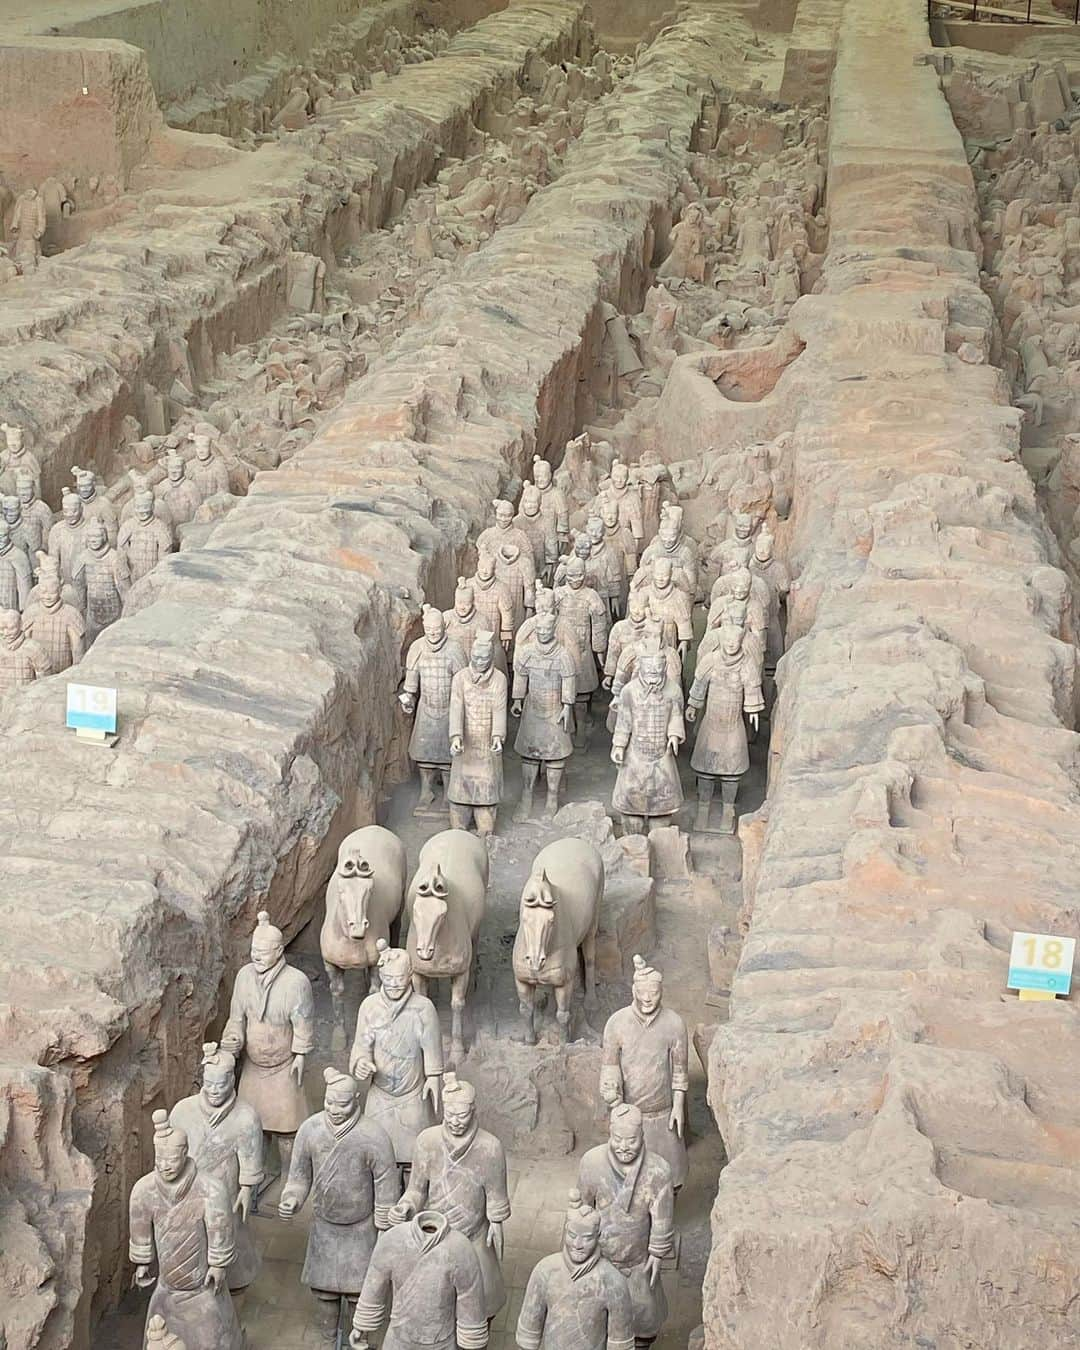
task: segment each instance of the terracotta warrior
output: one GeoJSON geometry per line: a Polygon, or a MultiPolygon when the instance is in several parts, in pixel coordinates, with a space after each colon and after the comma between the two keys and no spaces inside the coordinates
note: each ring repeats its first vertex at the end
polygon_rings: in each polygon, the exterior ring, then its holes
{"type": "Polygon", "coordinates": [[[637,555],[627,552],[627,537],[619,522],[616,504],[608,498],[601,501],[600,516],[604,529],[605,554],[609,553],[622,556],[622,566],[619,574],[620,586],[618,618],[625,614],[629,590],[629,584],[637,565],[637,555]]]}
{"type": "Polygon", "coordinates": [[[515,652],[522,652],[531,644],[535,642],[536,624],[542,614],[553,614],[556,618],[556,635],[559,642],[568,649],[576,663],[579,660],[577,642],[572,625],[559,615],[556,603],[555,588],[547,588],[538,582],[535,595],[536,611],[525,622],[518,631],[515,640],[515,652]]]}
{"type": "Polygon", "coordinates": [[[571,557],[566,568],[564,584],[555,589],[555,602],[559,617],[572,631],[576,653],[575,746],[582,748],[587,745],[590,725],[589,713],[592,696],[599,685],[598,663],[602,663],[605,657],[609,630],[608,607],[596,591],[585,584],[585,566],[579,558],[571,557]]]}
{"type": "Polygon", "coordinates": [[[212,1176],[200,1174],[189,1153],[186,1133],[170,1124],[166,1110],[153,1112],[155,1169],[135,1182],[129,1204],[129,1257],[136,1267],[135,1283],[140,1289],[153,1288],[146,1320],[159,1316],[190,1350],[243,1350],[243,1336],[228,1287],[227,1274],[235,1254],[234,1219],[231,1199],[224,1184],[212,1176]],[[151,1269],[156,1260],[158,1271],[156,1281],[151,1269]]]}
{"type": "Polygon", "coordinates": [[[315,1295],[317,1314],[316,1330],[321,1344],[336,1347],[342,1299],[346,1300],[348,1325],[360,1294],[379,1232],[390,1227],[392,1208],[400,1194],[400,1178],[391,1141],[382,1127],[362,1114],[357,1080],[330,1067],[324,1071],[325,1093],[323,1110],[304,1121],[297,1134],[289,1174],[279,1202],[279,1217],[289,1220],[311,1196],[313,1211],[301,1280],[315,1295]]]}
{"type": "Polygon", "coordinates": [[[221,1038],[221,1046],[235,1054],[245,1052],[238,1092],[239,1099],[253,1106],[271,1143],[277,1143],[277,1154],[264,1175],[263,1189],[286,1169],[293,1137],[308,1113],[303,1084],[306,1061],[314,1049],[314,1003],[311,983],[303,971],[286,963],[284,936],[270,921],[268,912],[261,911],[251,940],[251,961],[238,972],[234,986],[229,1017],[221,1038]]]}
{"type": "Polygon", "coordinates": [[[774,678],[777,663],[784,650],[784,630],[781,616],[791,585],[790,573],[785,563],[775,555],[773,534],[764,528],[756,536],[750,571],[764,582],[768,590],[767,629],[764,671],[770,679],[774,678]]]}
{"type": "Polygon", "coordinates": [[[124,598],[130,588],[130,580],[126,563],[119,551],[108,542],[105,521],[95,516],[89,523],[86,538],[86,545],[76,565],[73,583],[77,604],[85,619],[87,645],[91,644],[102,630],[121,616],[124,598]]]}
{"type": "Polygon", "coordinates": [[[23,429],[18,425],[3,423],[0,427],[4,432],[5,440],[5,449],[2,462],[2,477],[9,489],[13,487],[18,491],[18,477],[21,472],[28,473],[32,479],[36,497],[40,498],[42,490],[41,479],[41,465],[37,456],[26,447],[23,429]]]}
{"type": "Polygon", "coordinates": [[[194,456],[187,464],[185,474],[195,486],[204,502],[213,496],[230,492],[228,471],[225,464],[214,451],[210,436],[204,433],[196,432],[191,436],[194,446],[194,456]]]}
{"type": "Polygon", "coordinates": [[[549,462],[539,456],[534,456],[533,465],[533,483],[539,492],[541,500],[541,511],[548,523],[548,528],[554,530],[557,542],[557,552],[563,552],[569,540],[569,511],[567,499],[562,490],[554,485],[552,468],[549,462]]]}
{"type": "Polygon", "coordinates": [[[710,562],[722,576],[741,567],[748,567],[753,555],[755,531],[755,517],[747,512],[736,512],[730,516],[730,532],[724,540],[711,551],[710,562]]]}
{"type": "Polygon", "coordinates": [[[178,450],[172,449],[166,453],[166,476],[156,487],[155,496],[171,523],[174,535],[178,535],[179,528],[191,521],[202,502],[202,495],[195,483],[187,478],[184,458],[178,450]]]}
{"type": "Polygon", "coordinates": [[[635,955],[631,1005],[612,1014],[604,1028],[600,1096],[610,1108],[623,1100],[638,1108],[642,1116],[646,1146],[649,1152],[664,1159],[670,1166],[675,1192],[684,1184],[688,1171],[686,1143],[686,1096],[689,1088],[687,1027],[681,1015],[663,1005],[663,974],[635,955]]]}
{"type": "Polygon", "coordinates": [[[749,753],[744,713],[755,731],[764,703],[761,687],[760,663],[756,652],[748,651],[740,628],[725,625],[720,631],[719,644],[698,662],[686,712],[687,721],[694,722],[704,708],[691,761],[698,783],[697,831],[708,831],[711,806],[716,779],[720,780],[723,811],[719,832],[732,833],[735,828],[735,804],[740,778],[749,769],[749,753]]]}
{"type": "MultiPolygon", "coordinates": [[[[12,544],[24,554],[32,574],[33,563],[31,555],[31,532],[23,518],[21,503],[17,496],[3,495],[0,499],[0,519],[7,528],[12,544]]],[[[44,549],[44,544],[39,544],[38,548],[44,549]]]]}
{"type": "Polygon", "coordinates": [[[535,589],[536,579],[531,552],[527,546],[523,548],[517,541],[511,540],[502,544],[493,558],[496,576],[506,589],[511,601],[512,622],[515,633],[535,607],[535,589]]]}
{"type": "Polygon", "coordinates": [[[614,505],[625,559],[626,573],[628,577],[633,575],[646,542],[642,506],[642,498],[639,486],[631,481],[629,467],[618,459],[611,464],[610,479],[602,498],[614,505]]]}
{"type": "Polygon", "coordinates": [[[19,503],[22,527],[25,531],[25,545],[32,563],[37,552],[47,548],[48,538],[53,522],[53,514],[47,504],[40,499],[37,490],[35,473],[30,469],[20,469],[15,473],[16,493],[19,503]]]}
{"type": "Polygon", "coordinates": [[[526,483],[522,490],[518,512],[514,519],[514,525],[526,535],[531,543],[536,578],[549,578],[558,556],[559,544],[557,532],[550,514],[545,516],[541,509],[542,501],[540,491],[534,484],[526,483]]]}
{"type": "Polygon", "coordinates": [[[9,227],[15,239],[13,258],[21,274],[25,275],[37,269],[42,253],[41,241],[46,229],[47,219],[44,201],[35,188],[29,188],[19,193],[9,227]]]}
{"type": "Polygon", "coordinates": [[[82,501],[82,513],[86,522],[99,517],[105,525],[109,543],[115,546],[118,537],[119,517],[116,508],[108,498],[98,493],[96,475],[91,471],[74,466],[72,470],[76,485],[76,493],[82,501]]]}
{"type": "Polygon", "coordinates": [[[161,559],[176,549],[170,525],[156,515],[153,491],[147,488],[140,488],[134,493],[132,513],[124,518],[118,532],[118,551],[127,565],[132,583],[139,580],[153,569],[161,559]]]}
{"type": "Polygon", "coordinates": [[[482,531],[477,538],[476,545],[478,555],[486,553],[495,559],[503,545],[512,543],[516,545],[522,553],[532,557],[532,547],[529,535],[516,526],[514,521],[515,513],[512,503],[503,499],[495,499],[492,503],[494,514],[494,523],[482,531]]]}
{"type": "Polygon", "coordinates": [[[15,610],[0,611],[0,693],[30,683],[35,679],[50,673],[49,659],[43,647],[24,632],[20,614],[15,610]]]}
{"type": "Polygon", "coordinates": [[[656,537],[643,552],[635,584],[643,584],[654,560],[667,560],[672,564],[674,582],[688,593],[692,603],[698,599],[699,573],[698,545],[683,530],[683,507],[670,505],[663,512],[656,537]]]}
{"type": "Polygon", "coordinates": [[[506,675],[494,667],[495,653],[499,646],[492,633],[480,631],[476,636],[469,665],[454,676],[451,686],[449,721],[451,764],[447,793],[452,828],[466,830],[473,822],[481,837],[494,834],[497,811],[503,795],[503,750],[507,729],[508,682],[506,675]]]}
{"type": "Polygon", "coordinates": [[[514,611],[511,596],[505,585],[497,578],[494,559],[487,555],[479,555],[475,575],[466,583],[472,590],[478,627],[497,634],[504,649],[509,652],[514,640],[514,611]]]}
{"type": "Polygon", "coordinates": [[[54,673],[66,670],[81,659],[85,648],[85,624],[78,610],[64,599],[58,571],[47,565],[50,560],[43,556],[40,581],[35,589],[34,598],[28,606],[23,620],[25,633],[43,648],[47,655],[50,671],[54,673]]]}
{"type": "Polygon", "coordinates": [[[597,1209],[601,1217],[600,1251],[627,1279],[632,1303],[635,1346],[642,1350],[656,1339],[668,1314],[667,1302],[661,1281],[661,1262],[674,1254],[674,1197],[671,1169],[665,1160],[646,1147],[642,1113],[634,1106],[624,1102],[612,1108],[609,1125],[609,1141],[586,1152],[579,1166],[578,1187],[584,1201],[597,1209]]]}
{"type": "Polygon", "coordinates": [[[633,1307],[626,1278],[599,1251],[601,1219],[596,1209],[582,1203],[581,1194],[575,1189],[570,1194],[561,1251],[540,1260],[530,1274],[514,1336],[519,1350],[634,1350],[633,1307]]]}
{"type": "Polygon", "coordinates": [[[82,499],[75,492],[65,489],[63,493],[61,518],[51,527],[48,538],[48,554],[58,562],[63,582],[68,585],[72,582],[75,566],[85,545],[87,521],[83,511],[82,499]]]}
{"type": "MultiPolygon", "coordinates": [[[[661,622],[667,632],[674,632],[677,651],[681,661],[685,661],[693,638],[693,612],[691,595],[675,583],[673,564],[669,557],[657,557],[649,566],[648,583],[641,588],[652,617],[661,622]]],[[[644,563],[638,575],[646,568],[644,563]]]]}
{"type": "Polygon", "coordinates": [[[611,759],[619,768],[612,796],[612,807],[620,813],[625,833],[640,833],[649,829],[651,821],[674,815],[684,803],[677,758],[685,737],[682,689],[668,678],[668,656],[658,642],[640,653],[633,677],[620,692],[611,759]]]}
{"type": "Polygon", "coordinates": [[[622,544],[617,531],[610,534],[601,516],[591,516],[587,519],[585,532],[590,544],[590,564],[588,570],[591,584],[607,605],[612,618],[619,618],[624,614],[629,587],[622,544]]]}
{"type": "Polygon", "coordinates": [[[603,671],[603,684],[605,689],[611,690],[625,653],[647,639],[656,638],[663,640],[665,636],[663,624],[652,618],[647,593],[640,589],[633,592],[629,598],[627,616],[613,624],[609,636],[603,671]]]}
{"type": "Polygon", "coordinates": [[[420,792],[414,814],[421,814],[431,810],[435,801],[436,776],[440,774],[445,790],[451,763],[449,721],[450,694],[453,677],[468,665],[460,646],[448,639],[442,613],[431,605],[423,605],[423,636],[413,642],[407,653],[403,686],[399,701],[406,716],[416,715],[409,744],[409,756],[417,765],[420,776],[420,792]]]}
{"type": "Polygon", "coordinates": [[[571,653],[557,639],[555,614],[537,616],[534,641],[515,656],[511,714],[521,720],[515,741],[515,751],[522,758],[523,792],[513,819],[524,822],[532,812],[533,792],[542,765],[547,785],[546,815],[551,818],[558,810],[559,789],[566,761],[573,752],[571,734],[576,696],[576,663],[571,653]]]}
{"type": "MultiPolygon", "coordinates": [[[[456,586],[454,608],[442,612],[448,639],[457,643],[466,659],[471,659],[473,645],[478,631],[493,631],[495,635],[494,662],[496,668],[507,675],[506,648],[513,642],[513,631],[508,627],[505,631],[485,629],[475,599],[474,583],[460,576],[456,586]]],[[[509,624],[511,616],[511,608],[507,597],[506,617],[509,624]]]]}
{"type": "Polygon", "coordinates": [[[413,991],[411,962],[405,949],[391,948],[380,939],[379,975],[381,988],[367,996],[360,1007],[350,1059],[350,1073],[362,1082],[370,1081],[364,1113],[389,1134],[399,1165],[411,1167],[416,1136],[424,1129],[434,1124],[440,1111],[443,1064],[442,1038],[437,1013],[430,999],[413,991]]]}
{"type": "Polygon", "coordinates": [[[744,630],[746,650],[753,653],[760,667],[764,660],[767,640],[769,600],[769,588],[763,578],[756,576],[747,567],[739,567],[720,577],[714,587],[715,598],[710,606],[707,629],[699,644],[696,660],[700,663],[719,644],[721,628],[725,626],[738,626],[744,630]]]}
{"type": "Polygon", "coordinates": [[[645,450],[631,473],[641,493],[643,540],[646,546],[656,537],[663,512],[666,507],[677,504],[677,495],[671,481],[669,468],[660,461],[655,451],[645,450]]]}
{"type": "Polygon", "coordinates": [[[494,1318],[507,1300],[501,1265],[504,1243],[502,1226],[510,1217],[505,1149],[497,1137],[479,1127],[476,1115],[476,1095],[473,1086],[448,1072],[444,1079],[442,1124],[423,1131],[417,1139],[409,1187],[390,1215],[393,1222],[400,1223],[427,1209],[445,1215],[451,1226],[470,1241],[480,1267],[486,1320],[494,1318]]]}
{"type": "Polygon", "coordinates": [[[488,1327],[484,1312],[484,1295],[481,1271],[470,1240],[452,1228],[445,1215],[423,1210],[413,1220],[396,1226],[380,1238],[373,1255],[355,1313],[349,1343],[353,1350],[369,1350],[368,1334],[379,1330],[390,1306],[389,1326],[382,1344],[383,1350],[481,1350],[488,1345],[488,1327]]]}
{"type": "Polygon", "coordinates": [[[235,1256],[228,1269],[228,1288],[238,1292],[252,1283],[261,1265],[248,1221],[263,1177],[263,1127],[253,1107],[237,1099],[235,1084],[236,1058],[213,1042],[203,1045],[201,1092],[177,1102],[169,1116],[171,1126],[186,1133],[190,1153],[201,1175],[213,1177],[226,1188],[235,1218],[235,1256]]]}
{"type": "Polygon", "coordinates": [[[24,611],[28,603],[33,581],[30,561],[23,549],[13,540],[11,528],[6,520],[0,520],[0,609],[24,611]]]}
{"type": "Polygon", "coordinates": [[[657,272],[657,277],[663,279],[687,279],[704,284],[706,272],[706,256],[705,249],[708,223],[703,206],[698,202],[690,202],[685,208],[679,221],[670,229],[671,250],[657,272]]]}

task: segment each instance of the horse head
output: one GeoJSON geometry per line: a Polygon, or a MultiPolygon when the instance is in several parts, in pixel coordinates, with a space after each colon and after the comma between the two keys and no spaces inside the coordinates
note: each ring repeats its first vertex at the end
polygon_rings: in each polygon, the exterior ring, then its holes
{"type": "Polygon", "coordinates": [[[340,922],[345,934],[351,939],[359,941],[365,938],[369,925],[369,903],[375,887],[375,874],[370,862],[359,853],[349,852],[340,858],[337,871],[338,885],[337,891],[340,922]]]}
{"type": "Polygon", "coordinates": [[[519,918],[520,931],[522,935],[525,961],[532,972],[539,972],[544,968],[549,952],[549,944],[554,934],[556,918],[555,912],[556,898],[545,872],[541,871],[539,875],[530,875],[522,894],[519,918]]]}
{"type": "Polygon", "coordinates": [[[449,888],[437,862],[431,871],[416,883],[411,920],[415,940],[417,957],[423,961],[434,960],[439,932],[447,915],[449,888]]]}

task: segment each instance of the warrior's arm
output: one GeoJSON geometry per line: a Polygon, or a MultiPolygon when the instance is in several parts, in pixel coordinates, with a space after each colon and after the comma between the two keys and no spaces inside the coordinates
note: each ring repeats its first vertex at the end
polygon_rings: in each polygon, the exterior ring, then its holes
{"type": "Polygon", "coordinates": [[[667,1179],[657,1190],[656,1194],[651,1198],[649,1206],[651,1221],[648,1248],[649,1255],[663,1260],[674,1253],[674,1226],[673,1222],[674,1194],[669,1174],[667,1179]]]}
{"type": "Polygon", "coordinates": [[[230,1195],[224,1184],[216,1183],[208,1187],[208,1196],[206,1204],[206,1224],[208,1244],[207,1262],[211,1268],[224,1269],[235,1259],[235,1222],[230,1195]]]}
{"type": "Polygon", "coordinates": [[[400,1197],[400,1203],[403,1208],[407,1206],[411,1214],[417,1214],[425,1209],[430,1187],[430,1167],[426,1149],[418,1139],[414,1151],[412,1166],[409,1176],[409,1184],[400,1197]]]}
{"type": "Polygon", "coordinates": [[[377,1229],[382,1230],[390,1226],[389,1211],[399,1199],[401,1187],[400,1170],[397,1164],[392,1143],[388,1134],[378,1126],[378,1136],[372,1147],[371,1157],[374,1192],[374,1220],[377,1229]]]}
{"type": "Polygon", "coordinates": [[[538,1268],[534,1268],[529,1277],[516,1328],[515,1339],[519,1350],[540,1350],[544,1335],[544,1330],[547,1317],[547,1293],[543,1277],[538,1268]]]}
{"type": "Polygon", "coordinates": [[[620,1275],[611,1285],[608,1307],[607,1350],[635,1350],[633,1305],[628,1284],[620,1275]]]}
{"type": "Polygon", "coordinates": [[[221,1046],[234,1052],[243,1048],[246,1038],[246,1007],[241,986],[243,975],[242,971],[235,980],[232,993],[229,1017],[221,1037],[221,1046]]]}
{"type": "Polygon", "coordinates": [[[244,1186],[256,1186],[261,1182],[264,1172],[263,1150],[264,1146],[264,1139],[260,1121],[257,1115],[252,1111],[237,1139],[237,1154],[239,1165],[239,1185],[244,1186]]]}
{"type": "Polygon", "coordinates": [[[750,668],[750,663],[744,659],[743,668],[743,679],[744,695],[743,708],[746,713],[757,713],[763,711],[765,706],[761,684],[761,676],[756,670],[750,668]]]}
{"type": "Polygon", "coordinates": [[[600,1094],[603,1101],[610,1106],[616,1104],[623,1094],[623,1079],[621,1069],[621,1043],[613,1024],[613,1019],[609,1019],[603,1032],[601,1069],[600,1076],[600,1094]]]}
{"type": "Polygon", "coordinates": [[[152,1265],[155,1255],[152,1218],[149,1207],[144,1203],[137,1190],[131,1194],[129,1216],[129,1256],[132,1263],[138,1267],[152,1265]]]}
{"type": "Polygon", "coordinates": [[[501,671],[494,671],[494,676],[501,677],[495,680],[496,685],[501,687],[501,697],[496,693],[492,717],[492,737],[505,742],[507,734],[507,699],[506,680],[501,671]]]}
{"type": "Polygon", "coordinates": [[[462,1254],[467,1256],[456,1273],[456,1339],[460,1350],[484,1350],[488,1343],[488,1330],[482,1277],[478,1259],[470,1246],[462,1254]]]}
{"type": "Polygon", "coordinates": [[[310,1132],[304,1127],[308,1122],[304,1122],[297,1133],[292,1154],[287,1182],[283,1189],[278,1207],[289,1213],[296,1213],[308,1199],[314,1181],[314,1167],[310,1144],[310,1132]]]}
{"type": "Polygon", "coordinates": [[[310,1055],[315,1049],[315,1014],[312,985],[305,975],[301,981],[297,980],[297,996],[290,1018],[293,1032],[292,1051],[293,1055],[310,1055]]]}
{"type": "Polygon", "coordinates": [[[438,1016],[433,1005],[429,1003],[423,1010],[422,1016],[421,1043],[425,1078],[442,1076],[444,1068],[442,1037],[438,1016]]]}
{"type": "Polygon", "coordinates": [[[449,713],[449,735],[451,740],[464,737],[464,701],[463,690],[460,673],[452,679],[450,692],[449,713]]]}
{"type": "Polygon", "coordinates": [[[384,1320],[391,1290],[391,1272],[385,1256],[386,1248],[382,1242],[377,1242],[368,1265],[359,1300],[356,1305],[353,1321],[353,1329],[358,1332],[378,1330],[384,1320]]]}
{"type": "Polygon", "coordinates": [[[508,1189],[507,1167],[505,1151],[501,1143],[496,1140],[497,1146],[485,1187],[486,1203],[486,1217],[490,1223],[502,1223],[509,1219],[511,1211],[508,1189]]]}

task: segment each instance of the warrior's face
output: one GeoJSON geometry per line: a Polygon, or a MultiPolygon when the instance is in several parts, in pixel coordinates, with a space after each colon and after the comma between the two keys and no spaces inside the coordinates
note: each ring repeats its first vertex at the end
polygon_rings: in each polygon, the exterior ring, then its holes
{"type": "Polygon", "coordinates": [[[639,670],[642,683],[651,689],[657,689],[663,685],[666,673],[664,657],[649,656],[639,658],[639,670]]]}
{"type": "Polygon", "coordinates": [[[556,624],[556,616],[552,613],[545,613],[536,615],[536,635],[539,642],[545,644],[550,644],[555,640],[556,624]]]}
{"type": "Polygon", "coordinates": [[[566,568],[566,582],[570,589],[578,590],[582,588],[585,580],[585,570],[583,562],[576,557],[571,559],[566,568]]]}
{"type": "Polygon", "coordinates": [[[155,1167],[159,1175],[167,1182],[172,1183],[179,1179],[183,1172],[188,1158],[188,1146],[183,1136],[174,1133],[155,1144],[155,1167]]]}
{"type": "Polygon", "coordinates": [[[494,661],[493,642],[476,640],[474,643],[471,655],[471,665],[474,671],[480,674],[485,673],[491,669],[494,661]]]}
{"type": "Polygon", "coordinates": [[[107,538],[106,528],[102,520],[95,516],[89,523],[87,529],[87,540],[89,547],[99,552],[105,545],[107,538]]]}
{"type": "Polygon", "coordinates": [[[212,453],[210,439],[207,435],[199,434],[194,437],[194,447],[196,456],[200,461],[205,462],[210,460],[212,453]]]}
{"type": "Polygon", "coordinates": [[[220,1107],[228,1101],[234,1090],[234,1072],[231,1067],[211,1064],[206,1064],[203,1073],[202,1094],[208,1105],[215,1109],[220,1107]]]}
{"type": "Polygon", "coordinates": [[[444,1124],[448,1132],[453,1136],[459,1138],[467,1134],[473,1122],[475,1107],[473,1100],[469,1099],[462,1101],[456,1099],[466,1094],[459,1092],[454,1094],[446,1093],[443,1100],[444,1124]]]}
{"type": "Polygon", "coordinates": [[[251,948],[251,961],[257,972],[263,974],[274,968],[284,955],[284,949],[282,943],[276,939],[256,934],[253,938],[251,948]]]}
{"type": "Polygon", "coordinates": [[[733,518],[733,527],[734,535],[737,539],[744,540],[748,540],[751,535],[753,527],[753,516],[747,513],[738,513],[733,518]]]}
{"type": "Polygon", "coordinates": [[[534,463],[534,482],[537,487],[542,490],[546,490],[551,484],[552,480],[552,470],[550,464],[544,460],[539,460],[534,463]]]}
{"type": "Polygon", "coordinates": [[[441,642],[445,635],[445,623],[441,611],[434,609],[430,609],[424,614],[423,627],[425,636],[430,643],[437,644],[441,642]]]}
{"type": "Polygon", "coordinates": [[[538,490],[530,485],[525,487],[522,493],[520,505],[522,514],[533,517],[540,513],[541,505],[541,498],[538,490]]]}
{"type": "Polygon", "coordinates": [[[10,525],[14,525],[18,523],[21,517],[20,503],[18,498],[5,498],[1,509],[4,521],[10,525]]]}
{"type": "Polygon", "coordinates": [[[507,530],[512,526],[513,520],[513,508],[509,502],[500,501],[495,508],[495,520],[496,524],[500,529],[507,530]]]}
{"type": "Polygon", "coordinates": [[[386,997],[392,1001],[399,1001],[411,986],[411,975],[407,972],[403,971],[392,973],[381,971],[380,976],[381,986],[386,997]]]}
{"type": "Polygon", "coordinates": [[[606,531],[610,532],[618,527],[618,509],[614,502],[607,501],[603,503],[601,510],[601,519],[606,531]]]}
{"type": "Polygon", "coordinates": [[[82,518],[82,501],[77,495],[68,493],[63,500],[63,516],[68,523],[74,525],[79,523],[82,518]]]}
{"type": "Polygon", "coordinates": [[[661,591],[666,591],[672,584],[673,569],[670,560],[664,559],[658,559],[654,565],[653,578],[656,588],[661,591]]]}
{"type": "Polygon", "coordinates": [[[18,611],[0,611],[0,641],[9,646],[14,646],[21,635],[21,619],[18,611]]]}
{"type": "Polygon", "coordinates": [[[643,1129],[639,1121],[631,1119],[622,1119],[612,1118],[609,1139],[611,1152],[622,1165],[629,1165],[636,1161],[644,1145],[643,1129]]]}
{"type": "Polygon", "coordinates": [[[25,480],[18,483],[17,493],[19,500],[22,505],[30,505],[35,499],[35,488],[32,480],[27,481],[25,480]]]}
{"type": "Polygon", "coordinates": [[[167,475],[171,483],[178,483],[184,479],[184,461],[178,456],[170,456],[167,462],[167,475]]]}
{"type": "Polygon", "coordinates": [[[584,1226],[567,1221],[564,1237],[564,1250],[567,1257],[574,1265],[583,1265],[591,1258],[597,1247],[599,1236],[599,1229],[596,1225],[584,1226]]]}
{"type": "Polygon", "coordinates": [[[481,554],[478,560],[476,575],[481,581],[488,582],[494,578],[495,574],[495,566],[494,559],[488,554],[481,554]]]}
{"type": "Polygon", "coordinates": [[[335,1126],[343,1125],[356,1112],[358,1101],[356,1092],[350,1083],[336,1082],[327,1086],[324,1098],[324,1108],[328,1121],[335,1126]]]}
{"type": "Polygon", "coordinates": [[[146,523],[154,516],[154,499],[152,494],[148,492],[140,492],[135,495],[134,504],[135,513],[139,520],[146,523]]]}
{"type": "Polygon", "coordinates": [[[633,986],[633,999],[635,1007],[643,1016],[648,1017],[652,1015],[661,1007],[663,990],[661,980],[636,980],[633,986]]]}
{"type": "Polygon", "coordinates": [[[733,574],[732,587],[732,594],[739,601],[747,600],[750,594],[751,586],[751,577],[749,571],[744,568],[733,574]]]}
{"type": "Polygon", "coordinates": [[[605,534],[603,518],[599,517],[590,517],[587,523],[586,530],[588,536],[592,544],[597,545],[602,544],[605,534]]]}
{"type": "Polygon", "coordinates": [[[620,491],[627,486],[629,478],[629,472],[627,466],[620,461],[613,462],[611,470],[611,481],[613,486],[620,491]]]}

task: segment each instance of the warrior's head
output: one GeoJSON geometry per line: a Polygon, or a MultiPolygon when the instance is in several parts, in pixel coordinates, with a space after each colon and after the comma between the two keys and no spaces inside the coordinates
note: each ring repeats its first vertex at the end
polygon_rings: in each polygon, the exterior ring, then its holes
{"type": "Polygon", "coordinates": [[[284,937],[280,929],[271,924],[269,913],[261,910],[257,916],[257,923],[252,936],[250,953],[252,965],[259,974],[264,974],[273,969],[284,956],[284,937]]]}

